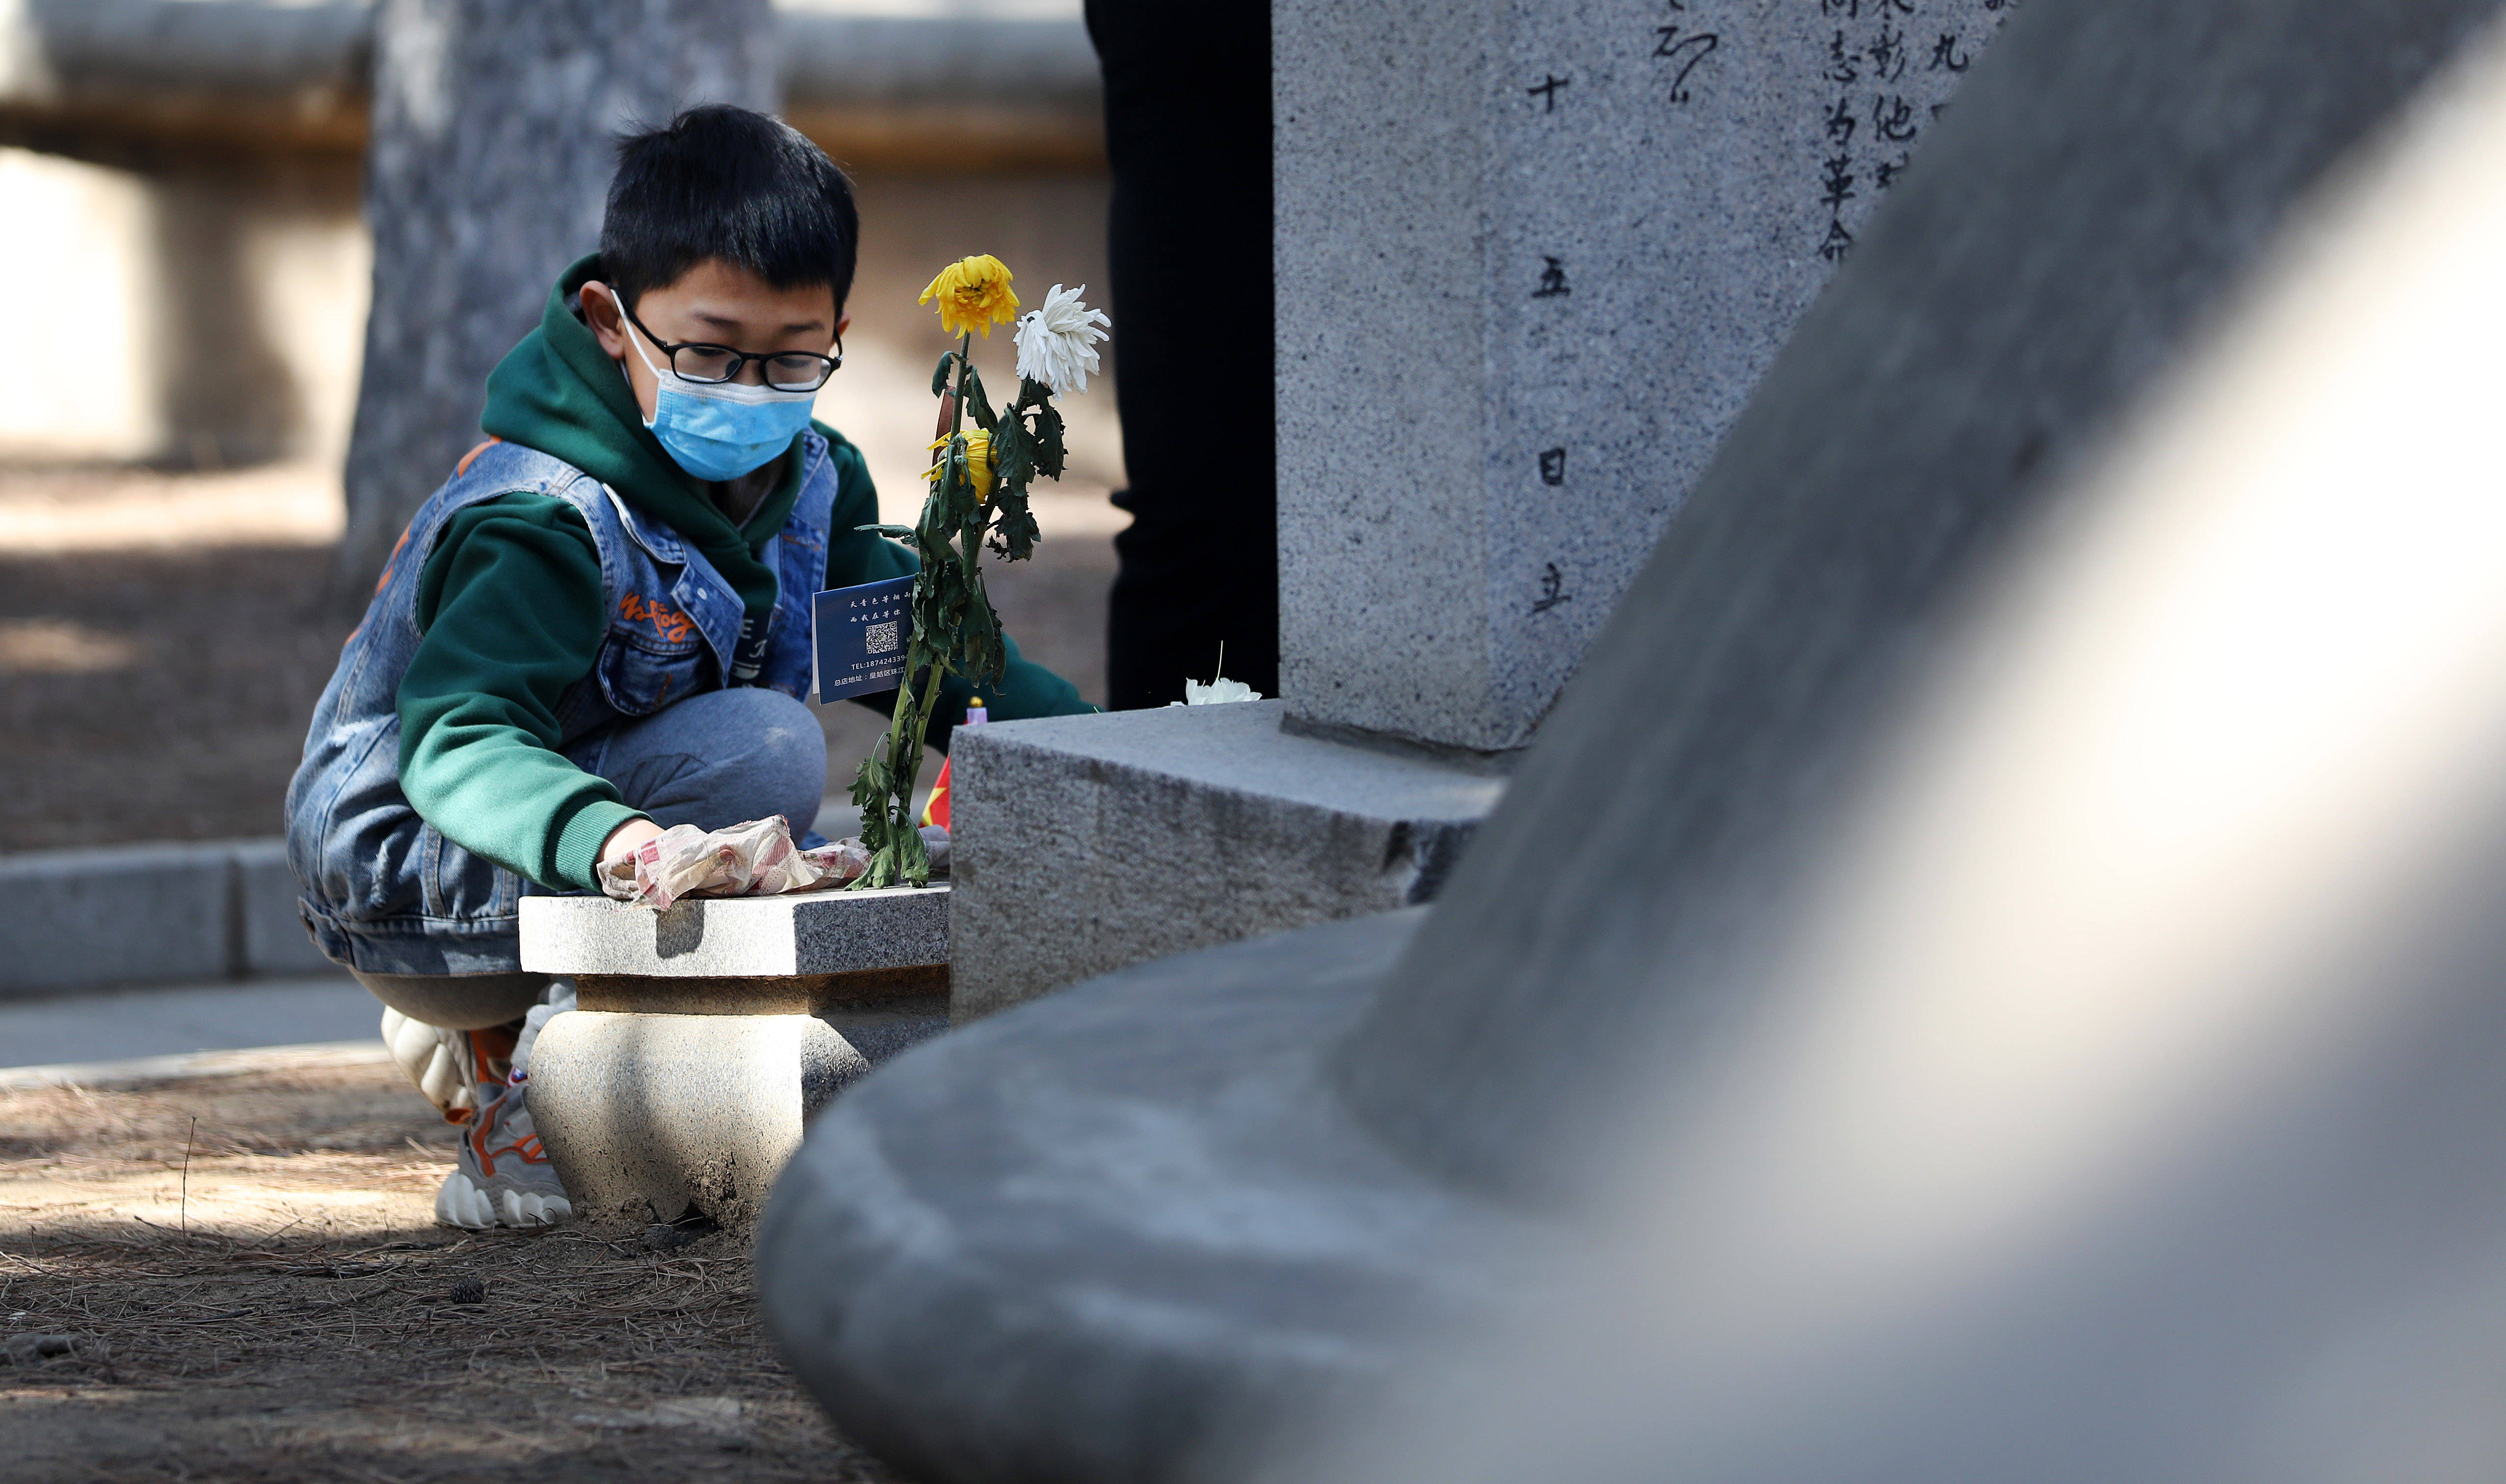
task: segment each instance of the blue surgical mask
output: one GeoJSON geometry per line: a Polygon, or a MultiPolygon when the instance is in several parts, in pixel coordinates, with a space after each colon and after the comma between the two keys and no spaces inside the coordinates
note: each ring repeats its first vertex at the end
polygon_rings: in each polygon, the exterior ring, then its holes
{"type": "Polygon", "coordinates": [[[764,385],[687,382],[665,368],[655,368],[630,327],[627,338],[658,383],[655,416],[644,423],[681,468],[701,480],[718,481],[733,479],[756,470],[782,452],[810,421],[815,391],[779,391],[764,385]]]}

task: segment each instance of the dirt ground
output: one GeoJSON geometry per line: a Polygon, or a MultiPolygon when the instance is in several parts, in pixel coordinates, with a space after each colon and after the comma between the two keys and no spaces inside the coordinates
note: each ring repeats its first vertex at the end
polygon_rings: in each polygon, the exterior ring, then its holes
{"type": "Polygon", "coordinates": [[[658,1252],[637,1231],[467,1235],[431,1224],[432,1193],[449,1162],[450,1132],[386,1064],[347,1056],[259,1073],[127,1088],[0,1091],[0,1475],[18,1484],[102,1480],[316,1484],[340,1481],[897,1480],[836,1435],[784,1371],[759,1323],[744,1238],[721,1232],[658,1252]]]}
{"type": "MultiPolygon", "coordinates": [[[[283,791],[302,750],[306,723],[352,620],[323,600],[338,519],[336,486],[327,471],[280,468],[222,475],[167,475],[128,470],[0,470],[0,853],[79,845],[278,834],[283,791]]],[[[986,565],[995,604],[1027,654],[1072,679],[1092,701],[1103,699],[1103,624],[1114,557],[1100,492],[1044,512],[1048,533],[1033,563],[986,565]]],[[[884,723],[865,707],[844,703],[819,709],[830,738],[831,791],[840,793],[884,723]]]]}

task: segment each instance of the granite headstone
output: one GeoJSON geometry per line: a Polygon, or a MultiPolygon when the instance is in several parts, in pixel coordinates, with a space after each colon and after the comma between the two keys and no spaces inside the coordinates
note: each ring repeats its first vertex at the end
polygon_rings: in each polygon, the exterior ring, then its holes
{"type": "Polygon", "coordinates": [[[1477,0],[1428,11],[1376,0],[1279,0],[1273,16],[1282,689],[1294,724],[1488,754],[1524,745],[1808,306],[1904,175],[2017,0],[1620,0],[1581,5],[1477,0]]]}

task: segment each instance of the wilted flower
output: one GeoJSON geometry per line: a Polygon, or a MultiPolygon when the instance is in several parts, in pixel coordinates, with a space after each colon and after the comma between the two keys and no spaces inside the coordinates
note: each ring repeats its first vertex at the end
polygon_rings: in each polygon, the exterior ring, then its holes
{"type": "Polygon", "coordinates": [[[1021,377],[1049,386],[1056,395],[1086,391],[1088,375],[1099,372],[1099,356],[1093,346],[1107,338],[1110,322],[1101,310],[1090,309],[1082,300],[1087,285],[1069,291],[1056,283],[1039,308],[1020,319],[1016,336],[1018,372],[1021,377]]]}
{"type": "Polygon", "coordinates": [[[1013,274],[998,259],[986,254],[967,257],[941,270],[916,302],[927,303],[938,298],[944,332],[951,336],[977,330],[988,338],[989,323],[1013,320],[1020,302],[1010,285],[1013,274]]]}
{"type": "MultiPolygon", "coordinates": [[[[994,463],[990,433],[978,429],[965,432],[967,469],[980,502],[988,498],[994,471],[994,463]]],[[[926,472],[926,479],[935,483],[940,480],[947,466],[946,453],[951,440],[943,438],[928,444],[937,461],[926,472]]]]}

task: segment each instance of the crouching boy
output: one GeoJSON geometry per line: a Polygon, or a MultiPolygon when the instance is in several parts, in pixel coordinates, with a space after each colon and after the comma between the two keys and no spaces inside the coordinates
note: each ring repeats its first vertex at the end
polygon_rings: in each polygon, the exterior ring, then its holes
{"type": "MultiPolygon", "coordinates": [[[[710,105],[623,142],[597,253],[564,271],[541,321],[487,378],[483,442],[412,517],[317,707],[287,800],[288,848],[315,940],[381,1001],[393,1054],[465,1137],[436,1203],[439,1219],[471,1228],[561,1221],[572,1209],[530,1126],[524,1078],[508,1073],[530,1010],[552,998],[551,981],[520,970],[517,905],[524,894],[592,891],[599,866],[676,823],[712,829],[778,813],[806,830],[826,790],[824,735],[807,706],[813,592],[911,574],[913,554],[858,527],[877,521],[876,496],[857,449],[810,416],[815,394],[839,366],[857,244],[857,212],[845,178],[813,144],[770,117],[710,105]]],[[[1020,658],[1013,643],[1007,676],[984,690],[995,719],[1087,711],[1068,683],[1020,658]]],[[[951,678],[932,723],[935,746],[964,715],[968,687],[951,678]]]]}

